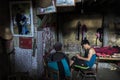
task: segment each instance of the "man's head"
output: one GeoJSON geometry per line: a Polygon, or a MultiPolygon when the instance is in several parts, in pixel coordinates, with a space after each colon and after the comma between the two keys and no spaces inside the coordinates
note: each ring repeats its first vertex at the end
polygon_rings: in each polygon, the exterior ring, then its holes
{"type": "Polygon", "coordinates": [[[57,51],[61,51],[62,49],[62,43],[58,42],[56,42],[54,46],[55,50],[57,51]]]}
{"type": "Polygon", "coordinates": [[[81,43],[81,44],[86,50],[90,45],[90,44],[88,40],[83,40],[81,43]]]}

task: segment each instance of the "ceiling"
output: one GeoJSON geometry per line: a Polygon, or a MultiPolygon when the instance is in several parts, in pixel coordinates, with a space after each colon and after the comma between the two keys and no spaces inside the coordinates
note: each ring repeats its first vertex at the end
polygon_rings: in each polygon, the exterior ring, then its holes
{"type": "MultiPolygon", "coordinates": [[[[104,13],[102,14],[109,13],[120,13],[120,9],[119,11],[120,5],[120,0],[76,0],[76,4],[75,7],[70,7],[70,10],[69,10],[67,6],[66,10],[73,11],[77,12],[81,12],[82,9],[84,13],[104,13]]],[[[58,8],[58,11],[62,9],[58,8]]],[[[64,11],[63,8],[62,11],[64,11]]]]}

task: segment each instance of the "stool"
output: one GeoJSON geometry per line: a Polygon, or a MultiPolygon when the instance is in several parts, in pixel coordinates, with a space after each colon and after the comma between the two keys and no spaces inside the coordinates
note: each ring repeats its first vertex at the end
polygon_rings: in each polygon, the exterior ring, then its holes
{"type": "Polygon", "coordinates": [[[84,80],[86,78],[94,78],[94,80],[96,80],[96,73],[95,69],[91,68],[89,69],[83,70],[79,70],[79,72],[78,72],[82,77],[82,79],[80,80],[84,80]]]}
{"type": "Polygon", "coordinates": [[[79,72],[77,74],[77,75],[81,75],[82,78],[79,80],[84,80],[86,78],[94,78],[92,79],[97,80],[97,76],[95,75],[97,75],[98,67],[98,62],[96,60],[95,67],[94,68],[90,68],[86,69],[88,68],[84,69],[83,69],[75,67],[75,71],[79,72]]]}
{"type": "MultiPolygon", "coordinates": [[[[49,76],[50,80],[54,80],[54,76],[56,75],[56,80],[60,80],[60,78],[59,73],[60,75],[59,70],[55,70],[49,67],[47,67],[47,73],[49,76]]],[[[71,76],[65,76],[65,80],[71,80],[71,76]]]]}

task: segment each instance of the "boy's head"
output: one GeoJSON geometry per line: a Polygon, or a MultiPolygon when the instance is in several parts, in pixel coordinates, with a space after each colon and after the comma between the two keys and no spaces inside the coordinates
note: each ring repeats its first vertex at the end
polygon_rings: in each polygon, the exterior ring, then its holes
{"type": "Polygon", "coordinates": [[[54,46],[55,50],[58,51],[62,50],[62,43],[58,42],[56,42],[54,46]]]}
{"type": "Polygon", "coordinates": [[[89,41],[87,40],[83,40],[81,43],[82,46],[86,49],[88,45],[90,45],[89,41]]]}

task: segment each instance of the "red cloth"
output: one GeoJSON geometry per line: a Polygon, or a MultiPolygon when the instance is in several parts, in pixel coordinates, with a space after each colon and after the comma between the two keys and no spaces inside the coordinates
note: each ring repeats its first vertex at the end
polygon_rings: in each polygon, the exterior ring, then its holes
{"type": "Polygon", "coordinates": [[[102,55],[103,56],[108,55],[112,55],[114,53],[119,53],[120,51],[118,48],[108,47],[102,47],[100,48],[94,48],[96,52],[97,54],[98,52],[98,56],[102,55]]]}

